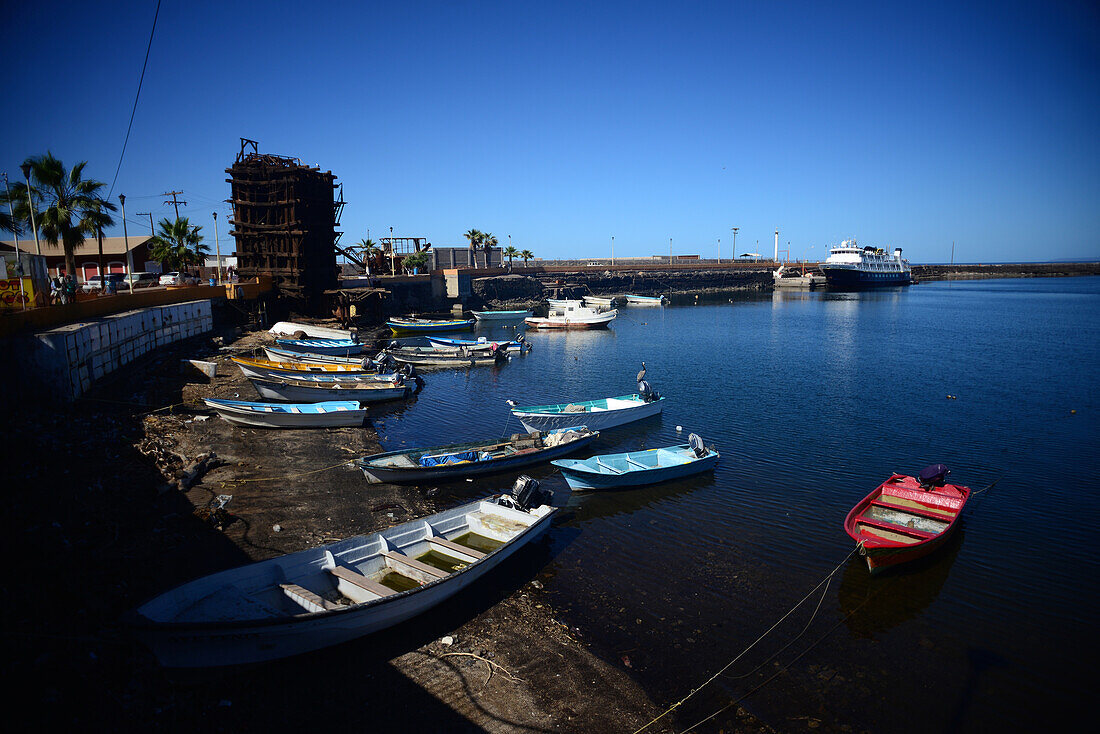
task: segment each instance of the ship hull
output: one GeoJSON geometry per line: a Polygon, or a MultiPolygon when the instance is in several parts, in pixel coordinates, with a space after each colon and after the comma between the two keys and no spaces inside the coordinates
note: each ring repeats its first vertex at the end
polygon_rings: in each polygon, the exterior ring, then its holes
{"type": "Polygon", "coordinates": [[[835,289],[859,289],[880,287],[908,285],[911,281],[911,276],[909,271],[889,272],[882,272],[866,271],[849,268],[830,268],[826,266],[822,266],[828,287],[835,289]]]}

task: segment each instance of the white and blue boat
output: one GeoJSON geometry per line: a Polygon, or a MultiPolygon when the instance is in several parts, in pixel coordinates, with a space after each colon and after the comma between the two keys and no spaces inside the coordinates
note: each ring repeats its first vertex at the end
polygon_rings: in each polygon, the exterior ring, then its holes
{"type": "Polygon", "coordinates": [[[569,486],[574,490],[622,488],[647,485],[685,477],[712,469],[719,458],[719,453],[713,448],[706,448],[698,434],[691,434],[688,444],[615,454],[599,455],[586,459],[561,459],[550,462],[561,470],[569,486]]]}
{"type": "Polygon", "coordinates": [[[641,305],[645,305],[660,306],[665,304],[669,300],[664,295],[654,297],[630,294],[626,294],[625,299],[627,304],[636,306],[641,305]]]}
{"type": "Polygon", "coordinates": [[[498,321],[521,320],[533,314],[530,310],[511,310],[507,311],[473,311],[471,312],[477,321],[498,321]]]}
{"type": "Polygon", "coordinates": [[[384,629],[429,610],[474,583],[520,549],[544,535],[556,511],[545,492],[527,477],[520,477],[510,495],[496,495],[401,524],[380,532],[358,536],[205,576],[161,594],[136,609],[125,620],[129,629],[150,648],[165,667],[205,667],[254,663],[283,658],[342,643],[384,629]]]}
{"type": "Polygon", "coordinates": [[[330,401],[348,401],[353,400],[363,403],[377,402],[407,397],[411,392],[410,386],[404,383],[336,382],[327,382],[323,383],[298,379],[281,379],[277,380],[249,378],[260,396],[269,400],[280,400],[295,403],[314,403],[330,401]]]}
{"type": "Polygon", "coordinates": [[[454,331],[470,329],[475,324],[475,319],[424,319],[413,317],[392,317],[385,323],[394,333],[409,332],[417,333],[454,331]]]}
{"type": "Polygon", "coordinates": [[[351,340],[329,339],[276,339],[276,343],[284,349],[299,352],[310,352],[316,354],[338,356],[348,356],[362,354],[367,345],[351,340]]]}
{"type": "Polygon", "coordinates": [[[226,420],[241,425],[268,428],[301,428],[362,426],[368,411],[356,401],[334,401],[291,404],[241,401],[221,399],[204,399],[205,404],[226,420]]]}
{"type": "Polygon", "coordinates": [[[275,347],[264,346],[263,349],[268,359],[278,362],[295,362],[329,364],[340,364],[357,365],[370,364],[370,360],[359,356],[347,356],[331,355],[297,351],[275,347]]]}
{"type": "Polygon", "coordinates": [[[506,471],[564,456],[589,444],[599,436],[598,432],[581,425],[544,433],[536,431],[529,434],[514,434],[506,440],[495,439],[409,450],[405,449],[366,456],[355,461],[370,483],[390,483],[432,481],[449,481],[470,476],[506,471]]]}
{"type": "Polygon", "coordinates": [[[498,349],[504,349],[511,352],[523,353],[532,348],[521,333],[516,340],[489,340],[485,337],[480,337],[476,340],[459,339],[431,336],[424,337],[432,346],[447,348],[465,347],[472,350],[492,351],[492,345],[496,344],[498,349]]]}
{"type": "Polygon", "coordinates": [[[647,384],[645,393],[641,393],[559,404],[511,407],[511,412],[529,430],[551,430],[582,423],[596,430],[604,430],[662,413],[664,398],[649,390],[647,384]]]}
{"type": "Polygon", "coordinates": [[[835,289],[858,289],[874,287],[907,285],[912,282],[910,262],[903,258],[901,248],[895,248],[892,254],[887,253],[884,249],[867,246],[860,248],[855,240],[845,240],[841,245],[830,249],[830,255],[821,267],[828,286],[835,289]]]}

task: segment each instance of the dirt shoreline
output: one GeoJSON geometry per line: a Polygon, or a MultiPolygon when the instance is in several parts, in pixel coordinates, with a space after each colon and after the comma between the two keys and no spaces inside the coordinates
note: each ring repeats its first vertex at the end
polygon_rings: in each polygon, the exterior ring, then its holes
{"type": "MultiPolygon", "coordinates": [[[[67,412],[21,411],[14,455],[29,457],[26,490],[11,497],[9,537],[25,560],[5,585],[8,600],[52,600],[47,604],[16,605],[9,628],[15,654],[7,658],[7,677],[48,723],[171,731],[200,726],[222,732],[327,725],[363,725],[378,731],[634,731],[662,711],[624,671],[600,659],[583,641],[583,631],[567,627],[546,601],[540,576],[550,559],[545,541],[523,551],[487,578],[431,612],[390,630],[343,646],[261,666],[183,672],[160,669],[146,650],[132,643],[117,623],[119,616],[154,595],[207,573],[393,525],[438,510],[432,489],[368,484],[348,460],[380,448],[373,428],[273,431],[237,427],[194,407],[206,396],[251,398],[253,390],[227,356],[262,343],[267,335],[260,331],[218,346],[208,337],[169,347],[115,374],[67,412]],[[194,457],[212,450],[220,462],[187,492],[169,488],[153,457],[194,457]],[[208,383],[179,375],[179,359],[201,357],[219,362],[219,374],[208,383]],[[217,528],[218,515],[203,511],[218,494],[232,495],[229,524],[217,528]]],[[[470,497],[506,489],[511,477],[477,480],[470,497]]],[[[676,722],[665,719],[646,731],[672,731],[676,722]]],[[[171,458],[169,472],[178,473],[186,462],[171,458]]]]}

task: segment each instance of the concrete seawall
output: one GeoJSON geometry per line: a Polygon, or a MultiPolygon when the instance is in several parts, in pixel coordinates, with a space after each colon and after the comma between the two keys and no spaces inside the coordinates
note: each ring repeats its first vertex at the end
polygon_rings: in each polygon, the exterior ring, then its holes
{"type": "Polygon", "coordinates": [[[210,331],[213,327],[211,305],[208,299],[134,310],[112,315],[92,321],[78,322],[39,332],[19,340],[24,355],[21,384],[40,388],[44,397],[61,401],[71,401],[81,396],[97,380],[158,347],[210,331]]]}

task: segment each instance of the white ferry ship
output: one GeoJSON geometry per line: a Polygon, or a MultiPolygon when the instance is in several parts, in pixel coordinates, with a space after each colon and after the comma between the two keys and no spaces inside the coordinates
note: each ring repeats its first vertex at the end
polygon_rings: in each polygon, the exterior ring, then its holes
{"type": "Polygon", "coordinates": [[[883,248],[859,247],[855,240],[847,240],[830,250],[830,255],[820,268],[826,279],[828,286],[836,288],[859,288],[885,286],[908,285],[911,281],[911,272],[909,261],[901,257],[902,249],[897,247],[892,254],[887,254],[883,248]]]}

